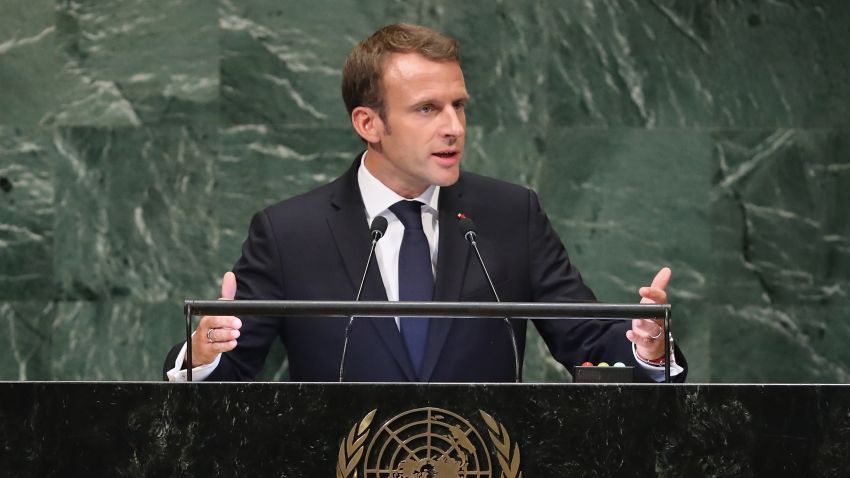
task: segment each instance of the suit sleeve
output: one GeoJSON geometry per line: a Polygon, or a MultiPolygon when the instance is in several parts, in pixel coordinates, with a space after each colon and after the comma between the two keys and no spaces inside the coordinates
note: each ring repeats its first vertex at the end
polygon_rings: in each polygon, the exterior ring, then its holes
{"type": "MultiPolygon", "coordinates": [[[[270,221],[265,211],[259,211],[252,219],[248,236],[243,245],[242,255],[233,268],[237,283],[236,300],[285,300],[282,266],[279,250],[280,244],[276,238],[270,221]]],[[[243,322],[237,347],[233,350],[223,354],[219,365],[208,378],[209,381],[238,381],[253,380],[262,368],[271,345],[282,334],[283,322],[279,317],[244,316],[239,318],[243,322]]]]}
{"type": "MultiPolygon", "coordinates": [[[[624,335],[631,325],[630,320],[618,321],[583,319],[579,320],[534,320],[535,325],[554,358],[564,365],[572,375],[574,367],[586,361],[596,363],[604,361],[610,363],[620,362],[635,366],[636,380],[649,382],[653,381],[637,363],[632,352],[632,344],[624,335]]],[[[566,249],[540,205],[536,194],[529,190],[528,205],[528,252],[530,261],[529,278],[532,287],[533,299],[537,302],[595,302],[596,298],[590,288],[584,283],[578,270],[570,261],[566,249]]],[[[684,356],[676,350],[677,363],[684,364],[684,356]]],[[[682,373],[678,380],[685,380],[682,373]]]]}

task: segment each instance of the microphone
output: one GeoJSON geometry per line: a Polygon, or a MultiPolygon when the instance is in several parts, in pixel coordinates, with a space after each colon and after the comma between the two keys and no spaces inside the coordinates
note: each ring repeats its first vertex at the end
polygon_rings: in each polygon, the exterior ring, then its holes
{"type": "MultiPolygon", "coordinates": [[[[365,281],[375,250],[377,242],[383,237],[388,226],[388,222],[386,218],[382,216],[376,216],[372,221],[370,228],[370,232],[371,244],[370,251],[357,293],[355,301],[360,300],[365,281]]],[[[340,365],[338,382],[343,382],[344,367],[347,350],[347,346],[355,317],[352,314],[346,328],[344,336],[344,341],[340,365]]]]}
{"type": "MultiPolygon", "coordinates": [[[[464,237],[474,250],[479,263],[497,302],[501,303],[500,299],[489,274],[486,267],[477,245],[477,233],[473,221],[462,213],[458,213],[459,225],[464,237]]],[[[517,343],[514,329],[511,324],[508,317],[504,317],[503,320],[508,330],[513,348],[515,363],[515,382],[520,383],[520,366],[517,343]]]]}
{"type": "Polygon", "coordinates": [[[370,251],[357,293],[355,301],[359,301],[360,300],[366,277],[377,243],[384,235],[388,226],[388,222],[386,218],[382,216],[376,216],[373,220],[370,227],[371,246],[370,251]]]}

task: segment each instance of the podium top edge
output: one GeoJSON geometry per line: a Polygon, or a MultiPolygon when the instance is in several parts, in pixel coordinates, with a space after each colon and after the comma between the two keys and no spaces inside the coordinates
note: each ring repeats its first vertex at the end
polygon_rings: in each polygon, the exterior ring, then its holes
{"type": "Polygon", "coordinates": [[[243,315],[286,316],[391,317],[403,316],[418,317],[485,318],[554,319],[572,318],[576,320],[585,318],[619,320],[641,318],[663,319],[671,315],[672,309],[670,304],[559,303],[485,302],[456,302],[314,301],[187,300],[184,303],[184,311],[191,315],[243,315]]]}

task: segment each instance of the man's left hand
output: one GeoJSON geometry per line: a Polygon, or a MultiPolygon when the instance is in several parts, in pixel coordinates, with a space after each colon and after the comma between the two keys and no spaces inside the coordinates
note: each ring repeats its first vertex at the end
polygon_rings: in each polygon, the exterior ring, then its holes
{"type": "MultiPolygon", "coordinates": [[[[638,356],[646,360],[656,360],[664,355],[664,322],[660,320],[636,319],[632,321],[632,329],[626,332],[627,338],[635,344],[638,356]]],[[[640,304],[668,304],[667,294],[665,290],[670,280],[672,273],[670,268],[664,267],[657,274],[649,287],[641,287],[638,292],[642,298],[640,304]]]]}

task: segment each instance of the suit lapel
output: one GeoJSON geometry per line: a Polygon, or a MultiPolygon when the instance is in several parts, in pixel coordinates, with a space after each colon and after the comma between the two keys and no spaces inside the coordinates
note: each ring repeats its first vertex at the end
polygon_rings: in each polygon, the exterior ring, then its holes
{"type": "MultiPolygon", "coordinates": [[[[357,179],[357,173],[360,162],[359,157],[353,165],[340,179],[331,199],[332,208],[327,221],[352,286],[351,300],[355,299],[371,244],[365,210],[357,179]]],[[[416,377],[411,363],[394,318],[371,317],[361,319],[370,322],[403,371],[408,380],[416,382],[416,377]]],[[[386,292],[376,263],[373,259],[365,284],[361,301],[387,301],[386,292]]]]}
{"type": "MultiPolygon", "coordinates": [[[[439,206],[439,238],[434,297],[434,301],[458,301],[466,273],[469,256],[469,247],[458,227],[457,214],[463,212],[462,189],[462,178],[455,185],[440,189],[439,206]]],[[[441,318],[433,318],[430,323],[421,381],[429,381],[440,356],[453,323],[463,319],[441,318]]]]}
{"type": "MultiPolygon", "coordinates": [[[[341,180],[340,184],[332,198],[333,209],[328,216],[327,221],[339,253],[341,257],[352,288],[351,301],[355,298],[356,290],[359,285],[363,267],[370,247],[368,226],[362,199],[359,194],[351,194],[350,185],[346,184],[350,178],[350,170],[341,180]]],[[[365,290],[374,293],[373,282],[365,290]]],[[[354,178],[356,186],[356,174],[354,178]]],[[[367,280],[373,278],[367,276],[367,280]]],[[[384,290],[382,284],[380,290],[384,290]]]]}

